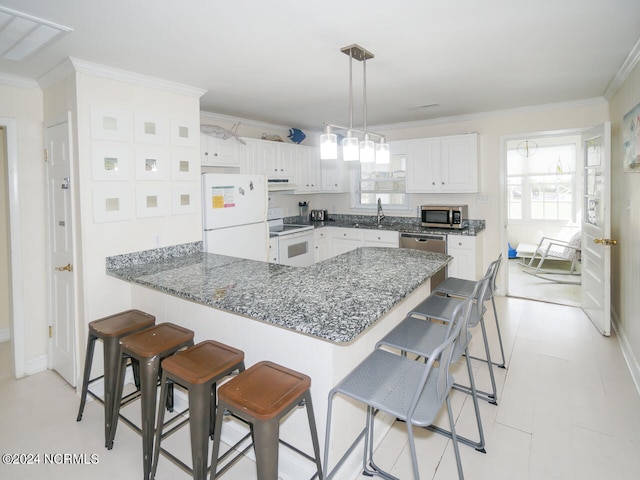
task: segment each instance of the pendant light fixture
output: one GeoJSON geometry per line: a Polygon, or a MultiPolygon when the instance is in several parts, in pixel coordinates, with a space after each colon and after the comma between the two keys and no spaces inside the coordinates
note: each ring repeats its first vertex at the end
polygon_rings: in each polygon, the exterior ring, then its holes
{"type": "Polygon", "coordinates": [[[359,161],[363,163],[389,163],[388,146],[383,136],[367,130],[367,107],[366,84],[366,61],[374,57],[374,55],[358,45],[354,44],[341,49],[341,51],[349,56],[349,127],[344,127],[326,123],[324,133],[320,138],[321,149],[320,158],[324,160],[338,158],[337,136],[333,133],[333,129],[346,130],[346,134],[341,143],[343,161],[359,161]],[[363,62],[363,130],[353,129],[353,75],[352,65],[354,59],[363,62]],[[378,137],[379,143],[375,144],[371,139],[371,136],[378,137]],[[363,136],[361,141],[357,135],[363,136]]]}

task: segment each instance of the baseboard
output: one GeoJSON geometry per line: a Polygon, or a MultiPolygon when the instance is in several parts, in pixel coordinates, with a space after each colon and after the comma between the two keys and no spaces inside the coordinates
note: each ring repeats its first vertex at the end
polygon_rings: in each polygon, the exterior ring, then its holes
{"type": "Polygon", "coordinates": [[[0,332],[0,343],[6,342],[10,340],[10,329],[8,328],[4,329],[1,329],[0,332]]]}
{"type": "Polygon", "coordinates": [[[618,337],[620,346],[634,383],[639,394],[640,394],[640,364],[638,360],[635,356],[632,348],[624,331],[620,327],[620,321],[614,309],[611,309],[612,322],[615,331],[618,337]]]}
{"type": "Polygon", "coordinates": [[[46,370],[48,367],[48,359],[47,355],[44,355],[25,361],[25,376],[31,375],[46,370]]]}

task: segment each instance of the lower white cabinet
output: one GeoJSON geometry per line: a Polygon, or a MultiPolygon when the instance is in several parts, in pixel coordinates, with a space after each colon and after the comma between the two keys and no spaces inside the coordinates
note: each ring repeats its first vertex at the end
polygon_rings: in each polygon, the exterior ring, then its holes
{"type": "Polygon", "coordinates": [[[482,278],[483,274],[481,256],[481,236],[447,235],[447,254],[454,258],[448,265],[448,277],[454,277],[476,281],[482,278]]]}
{"type": "Polygon", "coordinates": [[[279,255],[277,241],[277,237],[272,237],[269,239],[268,262],[271,263],[279,263],[279,255]]]}
{"type": "Polygon", "coordinates": [[[314,231],[314,262],[317,263],[325,260],[330,257],[330,253],[329,249],[330,243],[329,232],[329,228],[316,228],[314,231]]]}
{"type": "Polygon", "coordinates": [[[336,256],[355,249],[362,246],[364,241],[363,234],[363,230],[348,228],[333,228],[331,234],[331,248],[332,256],[336,256]]]}

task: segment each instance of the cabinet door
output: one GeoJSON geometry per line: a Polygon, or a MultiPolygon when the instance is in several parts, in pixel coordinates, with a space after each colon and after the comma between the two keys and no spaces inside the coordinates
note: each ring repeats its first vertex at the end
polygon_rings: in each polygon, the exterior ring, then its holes
{"type": "Polygon", "coordinates": [[[244,138],[246,144],[241,147],[241,173],[250,174],[263,174],[265,171],[264,156],[258,154],[258,148],[260,140],[254,139],[244,138]]]}
{"type": "Polygon", "coordinates": [[[240,167],[240,148],[241,144],[234,138],[225,140],[220,138],[212,137],[208,135],[201,135],[201,165],[206,166],[227,166],[240,167]]]}
{"type": "Polygon", "coordinates": [[[479,280],[476,277],[476,250],[475,237],[468,237],[457,235],[448,235],[447,242],[447,254],[454,258],[448,265],[448,276],[471,280],[479,280]]]}
{"type": "Polygon", "coordinates": [[[297,193],[312,193],[320,191],[320,166],[319,153],[316,148],[311,147],[297,146],[296,164],[296,174],[294,183],[298,186],[297,193]]]}
{"type": "Polygon", "coordinates": [[[318,228],[314,230],[314,259],[315,263],[317,263],[330,258],[330,254],[329,249],[330,244],[328,232],[328,229],[324,228],[318,228]]]}
{"type": "Polygon", "coordinates": [[[331,244],[332,256],[336,256],[355,249],[363,245],[363,235],[362,230],[347,228],[335,228],[331,235],[331,244]]]}
{"type": "Polygon", "coordinates": [[[464,193],[475,193],[478,191],[477,184],[477,134],[468,134],[443,137],[441,139],[442,190],[447,192],[464,193]]]}
{"type": "Polygon", "coordinates": [[[277,142],[258,140],[257,147],[257,153],[261,163],[264,165],[266,175],[270,178],[281,178],[281,171],[280,150],[277,142]]]}
{"type": "Polygon", "coordinates": [[[406,189],[408,193],[430,193],[442,191],[442,184],[440,154],[440,138],[434,138],[432,139],[425,139],[408,141],[406,145],[406,171],[407,182],[406,189]]]}
{"type": "Polygon", "coordinates": [[[345,170],[342,159],[340,158],[333,160],[320,160],[321,178],[321,192],[341,192],[345,191],[345,170]]]}
{"type": "Polygon", "coordinates": [[[299,146],[294,144],[278,143],[278,157],[276,166],[277,170],[276,175],[280,178],[285,178],[293,181],[297,175],[298,155],[299,146]]]}
{"type": "Polygon", "coordinates": [[[279,263],[278,241],[276,237],[272,237],[269,239],[269,243],[268,262],[271,263],[279,263]]]}

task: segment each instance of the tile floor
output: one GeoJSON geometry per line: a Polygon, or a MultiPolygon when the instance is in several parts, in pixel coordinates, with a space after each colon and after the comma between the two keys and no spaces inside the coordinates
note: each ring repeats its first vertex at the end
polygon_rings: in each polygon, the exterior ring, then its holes
{"type": "MultiPolygon", "coordinates": [[[[459,446],[467,480],[566,480],[637,479],[640,466],[640,397],[632,381],[615,336],[601,337],[578,308],[498,296],[497,300],[509,368],[496,370],[499,389],[499,406],[480,402],[487,443],[485,455],[463,445],[459,446]]],[[[10,375],[10,345],[4,342],[0,347],[0,428],[0,453],[97,453],[99,461],[96,465],[0,465],[0,479],[138,479],[142,477],[140,437],[127,427],[120,424],[114,450],[106,451],[103,446],[102,407],[93,402],[87,405],[82,423],[75,421],[78,403],[75,391],[53,372],[47,371],[16,381],[10,375]]],[[[422,430],[417,432],[421,479],[448,480],[457,478],[452,448],[448,438],[422,430]]],[[[403,424],[395,424],[376,451],[377,462],[402,480],[412,478],[403,424]]],[[[455,391],[452,398],[458,434],[472,436],[475,432],[474,415],[470,397],[455,391]]],[[[256,479],[254,464],[248,459],[244,459],[223,477],[230,480],[256,479]]],[[[190,478],[162,457],[157,480],[190,478]]],[[[480,387],[488,387],[487,367],[475,361],[476,380],[480,387]]],[[[495,348],[494,316],[487,314],[487,322],[495,348]]],[[[188,458],[188,442],[176,437],[175,442],[188,458]]],[[[456,365],[456,375],[464,375],[463,365],[456,365]]],[[[446,414],[437,423],[447,426],[446,414]]],[[[477,351],[479,338],[474,338],[472,345],[477,351]]]]}
{"type": "Polygon", "coordinates": [[[575,306],[580,306],[582,293],[580,284],[571,284],[557,283],[547,279],[554,279],[562,281],[579,281],[580,277],[575,277],[564,275],[548,275],[546,279],[527,274],[520,264],[521,258],[509,259],[507,264],[509,269],[508,274],[509,296],[538,300],[554,303],[575,306]]]}

